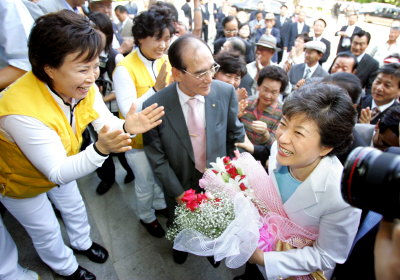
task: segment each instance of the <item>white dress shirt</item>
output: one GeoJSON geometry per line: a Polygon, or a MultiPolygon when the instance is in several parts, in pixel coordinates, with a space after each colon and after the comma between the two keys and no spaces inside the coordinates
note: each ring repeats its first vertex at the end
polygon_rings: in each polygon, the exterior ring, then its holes
{"type": "Polygon", "coordinates": [[[350,38],[354,31],[356,25],[348,25],[345,31],[347,37],[343,37],[342,44],[343,47],[347,47],[351,45],[351,40],[350,38]]]}

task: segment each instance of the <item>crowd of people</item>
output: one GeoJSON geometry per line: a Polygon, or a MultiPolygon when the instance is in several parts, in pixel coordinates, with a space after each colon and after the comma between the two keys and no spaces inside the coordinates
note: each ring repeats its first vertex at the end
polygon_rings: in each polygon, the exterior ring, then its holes
{"type": "MultiPolygon", "coordinates": [[[[249,152],[264,165],[277,187],[288,218],[297,225],[316,235],[312,245],[264,252],[257,248],[246,265],[245,273],[234,279],[285,279],[290,277],[307,276],[317,279],[395,279],[400,275],[394,266],[400,261],[399,230],[384,222],[378,230],[382,217],[373,212],[352,207],[341,196],[340,188],[343,165],[352,149],[361,146],[371,146],[383,151],[400,145],[400,22],[391,25],[388,40],[366,53],[372,35],[357,25],[358,15],[353,11],[347,15],[348,24],[334,34],[341,37],[336,50],[323,35],[328,22],[322,18],[312,19],[313,26],[306,25],[307,11],[298,5],[290,15],[288,5],[282,5],[277,16],[265,8],[262,0],[246,22],[238,20],[238,10],[227,1],[220,7],[205,0],[189,0],[180,8],[169,2],[150,2],[144,7],[131,0],[125,5],[115,5],[109,0],[1,0],[0,5],[0,170],[0,203],[27,231],[40,258],[56,273],[67,279],[96,279],[95,275],[79,265],[74,254],[83,254],[93,262],[104,263],[109,255],[107,249],[92,240],[84,201],[75,180],[96,171],[100,181],[95,192],[103,196],[116,182],[113,156],[117,156],[126,173],[124,183],[134,183],[138,221],[152,237],[163,238],[166,232],[157,217],[161,214],[168,219],[167,228],[174,222],[174,210],[188,188],[200,192],[199,182],[204,172],[217,157],[233,156],[235,149],[249,152]],[[60,211],[71,246],[65,245],[55,211],[60,211]],[[391,254],[393,262],[377,262],[376,271],[373,263],[381,254],[391,254]],[[215,28],[216,36],[213,42],[208,41],[211,28],[215,28]],[[334,56],[332,66],[325,65],[334,56]]],[[[0,279],[40,279],[38,273],[19,266],[17,248],[0,217],[0,279]]],[[[176,264],[184,264],[189,254],[171,248],[172,257],[176,264]]],[[[211,256],[207,259],[216,268],[219,264],[211,256]]]]}

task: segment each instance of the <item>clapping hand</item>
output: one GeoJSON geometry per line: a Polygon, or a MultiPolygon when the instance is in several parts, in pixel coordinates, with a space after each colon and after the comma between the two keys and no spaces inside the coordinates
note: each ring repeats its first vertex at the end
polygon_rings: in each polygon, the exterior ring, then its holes
{"type": "Polygon", "coordinates": [[[167,62],[165,61],[161,67],[155,82],[154,89],[157,91],[159,91],[166,87],[167,83],[166,82],[166,78],[168,73],[167,72],[167,62]]]}
{"type": "Polygon", "coordinates": [[[364,123],[369,124],[372,118],[372,112],[369,107],[362,109],[360,113],[359,122],[360,123],[364,123]]]}
{"type": "Polygon", "coordinates": [[[131,108],[127,114],[125,120],[124,126],[126,131],[131,134],[137,134],[146,132],[153,128],[157,126],[162,123],[161,117],[165,114],[163,106],[159,106],[155,103],[140,112],[136,112],[136,105],[132,104],[131,108]]]}

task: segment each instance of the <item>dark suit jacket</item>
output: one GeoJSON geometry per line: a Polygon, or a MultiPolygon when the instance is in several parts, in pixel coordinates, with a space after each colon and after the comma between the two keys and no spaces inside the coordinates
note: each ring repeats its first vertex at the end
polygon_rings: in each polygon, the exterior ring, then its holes
{"type": "MultiPolygon", "coordinates": [[[[367,108],[367,107],[371,108],[372,106],[372,101],[373,99],[371,94],[364,96],[360,101],[360,103],[357,109],[358,113],[358,116],[360,116],[361,109],[367,108]]],[[[378,120],[382,118],[385,111],[394,106],[398,106],[400,105],[396,100],[391,106],[382,112],[381,112],[373,119],[372,119],[370,123],[372,124],[376,124],[378,121],[378,120]]]]}
{"type": "Polygon", "coordinates": [[[189,25],[192,26],[192,14],[190,5],[186,2],[181,8],[181,9],[184,13],[185,17],[187,17],[189,20],[189,25]]]}
{"type": "MultiPolygon", "coordinates": [[[[305,67],[305,63],[300,63],[302,64],[297,64],[293,65],[288,74],[289,80],[292,85],[293,86],[297,84],[297,82],[303,78],[305,67]]],[[[314,72],[311,77],[312,78],[320,77],[324,77],[329,75],[319,64],[317,68],[314,72]]]]}
{"type": "MultiPolygon", "coordinates": [[[[350,50],[350,46],[348,47],[342,47],[342,44],[343,38],[341,35],[339,41],[337,51],[337,53],[345,51],[349,51],[350,50]]],[[[359,31],[361,31],[361,28],[357,26],[355,26],[353,33],[353,34],[359,31]]],[[[348,25],[344,26],[341,26],[343,27],[339,30],[341,31],[345,31],[347,29],[348,25]]],[[[336,36],[337,34],[339,32],[336,32],[336,36]]]]}
{"type": "Polygon", "coordinates": [[[275,25],[274,27],[278,28],[280,32],[280,42],[276,45],[280,48],[281,48],[285,45],[284,44],[285,37],[289,29],[290,25],[292,22],[290,18],[291,17],[287,17],[284,22],[282,22],[280,21],[280,17],[281,16],[277,15],[275,17],[275,25]]]}
{"type": "Polygon", "coordinates": [[[358,64],[357,69],[355,75],[359,78],[361,82],[362,88],[365,88],[366,93],[369,95],[371,92],[372,84],[375,79],[377,75],[377,70],[379,69],[379,65],[378,61],[377,61],[368,54],[366,53],[358,64]]]}
{"type": "MultiPolygon", "coordinates": [[[[320,65],[322,65],[322,63],[326,62],[328,59],[330,55],[331,43],[327,39],[323,38],[322,37],[320,41],[324,43],[326,46],[326,50],[323,56],[319,61],[320,65]]],[[[311,40],[314,40],[314,37],[311,37],[311,40]]]]}
{"type": "MultiPolygon", "coordinates": [[[[193,150],[187,127],[176,88],[176,83],[174,83],[157,93],[144,102],[144,108],[156,102],[159,105],[165,107],[165,115],[162,119],[162,124],[144,134],[144,149],[157,177],[161,182],[163,186],[169,209],[173,203],[168,203],[172,201],[186,190],[191,188],[198,189],[198,177],[194,176],[199,173],[195,168],[193,150]]],[[[226,83],[214,80],[211,85],[211,91],[205,98],[206,140],[207,141],[206,150],[207,167],[219,157],[225,156],[232,153],[234,146],[233,144],[237,142],[243,142],[245,133],[243,126],[240,122],[237,117],[238,106],[236,94],[234,88],[226,83]]]]}
{"type": "MultiPolygon", "coordinates": [[[[287,48],[288,53],[294,45],[294,42],[297,36],[299,35],[297,27],[298,23],[296,21],[295,23],[291,23],[288,29],[284,42],[284,47],[288,47],[287,48]]],[[[305,32],[308,33],[310,32],[310,28],[308,25],[304,24],[302,31],[300,34],[305,32]]]]}

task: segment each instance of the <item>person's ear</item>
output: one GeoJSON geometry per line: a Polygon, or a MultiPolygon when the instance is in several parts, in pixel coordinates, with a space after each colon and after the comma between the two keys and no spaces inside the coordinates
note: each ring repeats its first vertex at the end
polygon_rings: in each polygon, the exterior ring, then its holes
{"type": "Polygon", "coordinates": [[[182,80],[183,73],[181,72],[183,71],[176,69],[178,68],[172,67],[171,72],[172,70],[172,76],[174,81],[179,82],[182,80]]]}
{"type": "Polygon", "coordinates": [[[323,146],[322,147],[320,151],[320,156],[323,157],[330,153],[333,149],[333,147],[323,146]]]}
{"type": "Polygon", "coordinates": [[[54,77],[54,68],[50,67],[52,66],[46,65],[44,66],[44,70],[48,77],[50,77],[53,81],[54,77]]]}

